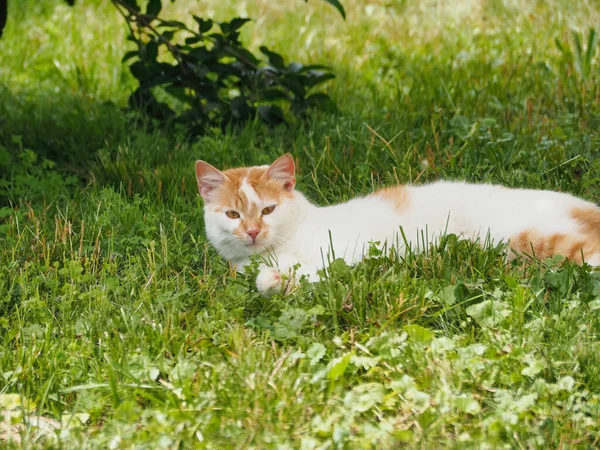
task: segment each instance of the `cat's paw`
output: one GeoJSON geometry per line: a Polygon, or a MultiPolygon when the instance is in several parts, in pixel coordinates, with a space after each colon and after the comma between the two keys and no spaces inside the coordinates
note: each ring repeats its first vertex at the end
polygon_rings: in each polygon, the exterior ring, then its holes
{"type": "Polygon", "coordinates": [[[281,293],[284,289],[284,281],[279,271],[276,269],[270,267],[266,267],[259,271],[256,281],[256,285],[258,290],[260,294],[266,297],[270,297],[276,294],[281,293]]]}

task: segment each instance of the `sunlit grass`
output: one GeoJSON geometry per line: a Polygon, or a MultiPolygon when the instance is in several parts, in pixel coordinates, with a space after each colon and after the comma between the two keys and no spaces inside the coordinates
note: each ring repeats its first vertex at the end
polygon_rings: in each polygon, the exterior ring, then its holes
{"type": "Polygon", "coordinates": [[[255,292],[252,271],[243,276],[232,271],[204,239],[201,201],[196,193],[192,161],[201,158],[220,166],[263,164],[288,151],[298,160],[298,188],[320,204],[337,202],[391,183],[456,178],[572,192],[592,201],[600,202],[600,95],[597,51],[587,77],[578,76],[574,32],[585,42],[591,26],[597,26],[600,10],[592,1],[474,1],[378,2],[344,1],[346,21],[326,2],[210,1],[165,2],[165,15],[186,21],[188,12],[221,20],[237,15],[253,17],[242,35],[252,50],[265,43],[290,61],[330,64],[339,77],[326,87],[340,108],[336,114],[316,112],[306,120],[270,130],[257,123],[192,139],[174,128],[150,128],[123,109],[136,83],[120,60],[128,48],[125,26],[108,1],[79,1],[72,9],[58,1],[10,1],[9,19],[0,54],[0,440],[18,436],[23,447],[146,448],[345,448],[434,448],[594,448],[600,436],[600,278],[597,270],[556,262],[505,261],[503,246],[479,246],[450,236],[424,254],[385,259],[376,252],[354,269],[337,261],[323,283],[305,284],[285,298],[263,299],[255,292]]]}

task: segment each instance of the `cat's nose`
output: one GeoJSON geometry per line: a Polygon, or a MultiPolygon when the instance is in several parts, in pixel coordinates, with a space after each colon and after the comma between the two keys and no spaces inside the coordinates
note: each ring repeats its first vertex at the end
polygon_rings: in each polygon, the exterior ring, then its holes
{"type": "Polygon", "coordinates": [[[260,230],[258,229],[249,229],[251,230],[247,230],[247,233],[255,242],[256,238],[260,232],[260,230]]]}

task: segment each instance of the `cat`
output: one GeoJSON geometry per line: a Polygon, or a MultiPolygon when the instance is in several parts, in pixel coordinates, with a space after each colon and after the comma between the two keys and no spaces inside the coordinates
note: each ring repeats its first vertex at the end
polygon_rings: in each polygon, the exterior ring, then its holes
{"type": "Polygon", "coordinates": [[[472,240],[489,238],[495,243],[505,241],[513,254],[522,254],[543,258],[554,255],[561,255],[578,263],[585,261],[592,265],[600,265],[600,207],[568,194],[543,190],[515,189],[489,184],[472,184],[454,181],[440,181],[421,186],[401,185],[383,188],[365,196],[332,206],[320,207],[312,203],[296,189],[295,166],[292,156],[286,153],[269,166],[238,168],[221,171],[203,161],[197,161],[195,168],[199,191],[204,201],[205,228],[208,239],[220,254],[240,270],[249,263],[252,255],[257,254],[275,262],[275,267],[261,265],[256,284],[259,292],[265,296],[288,291],[295,277],[306,275],[311,282],[319,279],[319,271],[327,265],[333,255],[343,258],[350,265],[363,259],[365,251],[375,242],[391,244],[401,251],[406,245],[417,248],[434,241],[447,232],[472,240]]]}

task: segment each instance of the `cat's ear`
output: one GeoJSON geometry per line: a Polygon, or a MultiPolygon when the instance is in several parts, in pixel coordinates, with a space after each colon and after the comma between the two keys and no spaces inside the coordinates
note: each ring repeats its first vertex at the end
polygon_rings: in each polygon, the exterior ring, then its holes
{"type": "Polygon", "coordinates": [[[206,202],[210,201],[210,195],[212,191],[223,185],[227,178],[225,174],[206,162],[198,160],[195,165],[196,178],[200,194],[206,202]]]}
{"type": "Polygon", "coordinates": [[[269,177],[283,182],[284,189],[291,192],[294,188],[296,183],[295,172],[295,166],[293,158],[290,154],[284,154],[271,164],[267,172],[269,177]]]}

